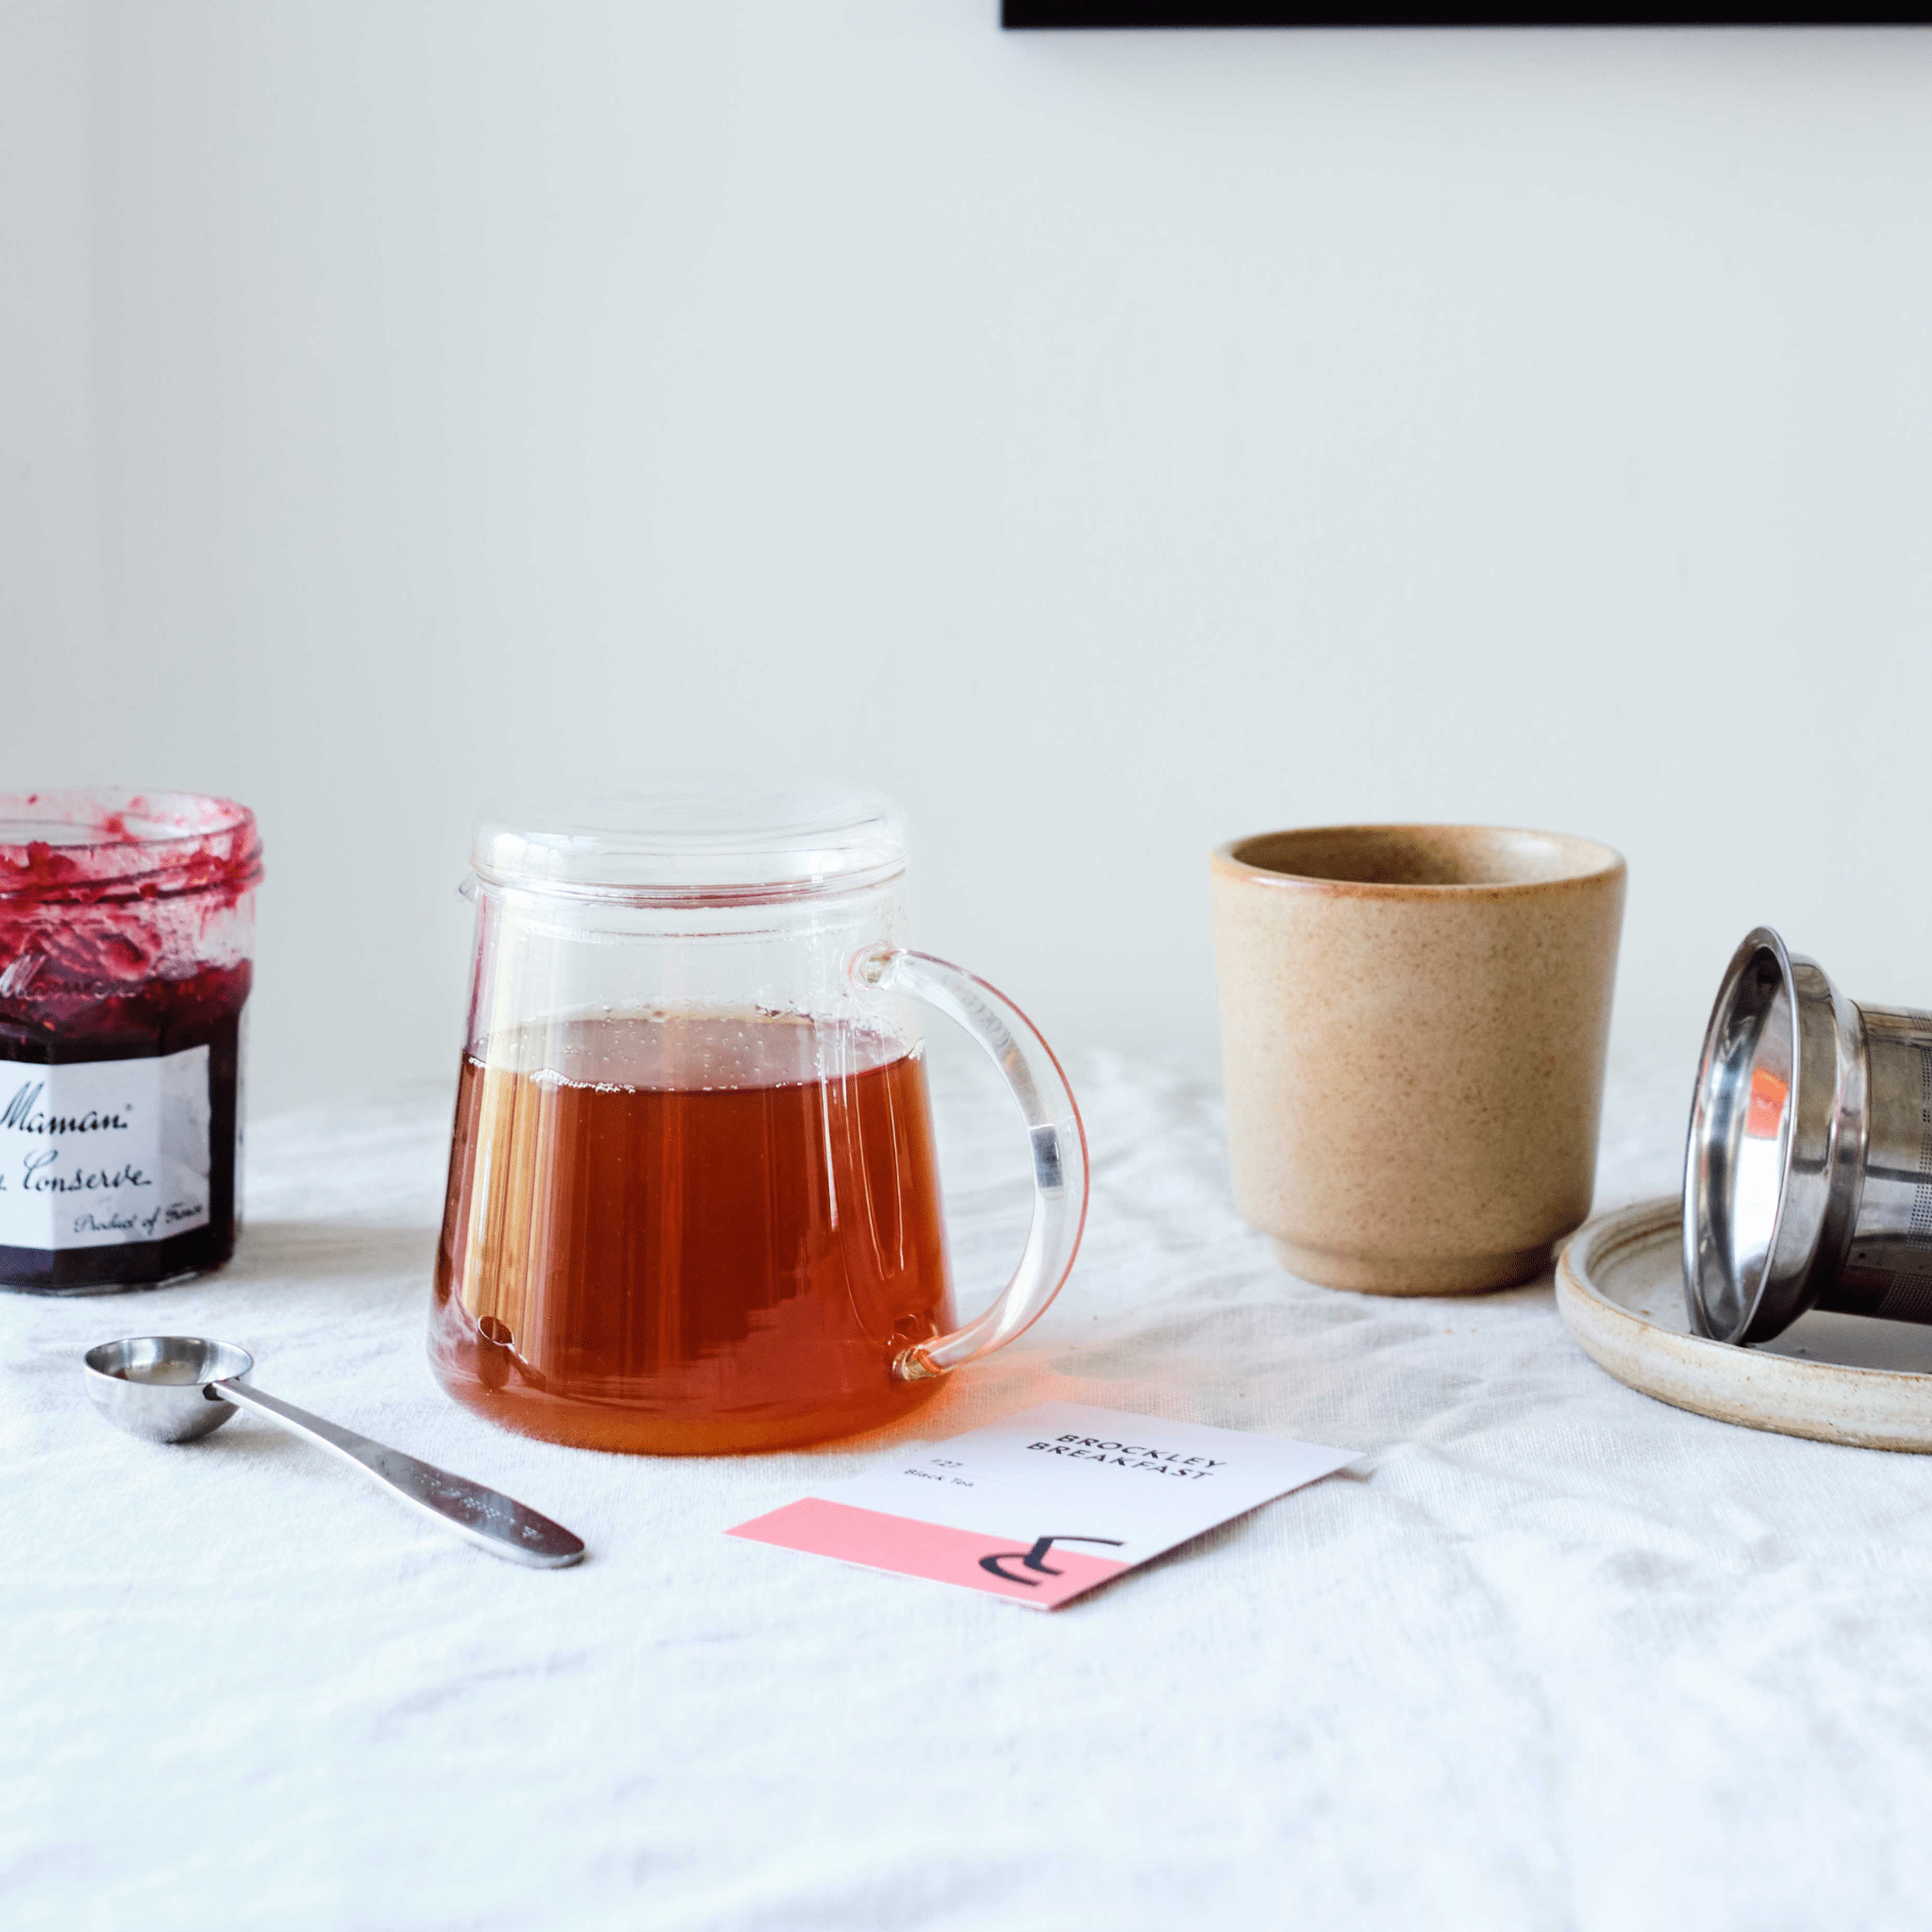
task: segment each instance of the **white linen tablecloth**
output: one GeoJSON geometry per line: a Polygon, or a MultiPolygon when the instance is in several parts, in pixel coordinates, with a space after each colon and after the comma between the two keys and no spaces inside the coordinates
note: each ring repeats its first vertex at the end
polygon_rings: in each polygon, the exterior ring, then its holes
{"type": "MultiPolygon", "coordinates": [[[[151,1294],[69,1302],[1,1294],[0,1926],[87,1932],[263,1923],[281,1928],[999,1928],[1217,1925],[1724,1928],[1922,1926],[1932,1913],[1932,1463],[1733,1429],[1657,1405],[1604,1376],[1566,1338],[1545,1283],[1481,1299],[1383,1302],[1290,1279],[1231,1209],[1213,1086],[1103,1057],[1076,1069],[1096,1162],[1087,1248],[1056,1309],[1005,1357],[961,1378],[901,1437],[949,1434],[1051,1396],[1362,1448],[1356,1469],[1258,1510],[1054,1615],[725,1538],[724,1529],[886,1455],[888,1438],[809,1455],[670,1461],[578,1453],[503,1435],[441,1399],[424,1364],[423,1329],[448,1126],[443,1094],[269,1122],[250,1139],[249,1228],[235,1266],[212,1279],[151,1294]],[[580,1531],[593,1553],[580,1569],[541,1574],[491,1560],[391,1504],[334,1462],[245,1415],[198,1445],[156,1448],[109,1431],[85,1401],[76,1357],[98,1339],[162,1331],[218,1334],[254,1350],[262,1387],[514,1493],[580,1531]]],[[[982,1294],[1008,1258],[1017,1129],[976,1086],[941,1098],[961,1301],[982,1294]]],[[[1609,1102],[1598,1210],[1674,1187],[1688,1068],[1623,1072],[1609,1102]]]]}

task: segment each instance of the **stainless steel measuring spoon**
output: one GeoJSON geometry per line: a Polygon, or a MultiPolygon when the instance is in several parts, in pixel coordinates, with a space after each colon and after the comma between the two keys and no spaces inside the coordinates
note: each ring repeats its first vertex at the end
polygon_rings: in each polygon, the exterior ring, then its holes
{"type": "Polygon", "coordinates": [[[88,1393],[99,1411],[117,1427],[151,1441],[180,1443],[209,1434],[244,1407],[352,1464],[395,1497],[493,1555],[532,1567],[558,1568],[575,1564],[586,1554],[583,1541],[561,1525],[495,1491],[364,1438],[250,1386],[253,1357],[235,1344],[192,1337],[158,1336],[114,1341],[90,1349],[83,1358],[88,1393]]]}

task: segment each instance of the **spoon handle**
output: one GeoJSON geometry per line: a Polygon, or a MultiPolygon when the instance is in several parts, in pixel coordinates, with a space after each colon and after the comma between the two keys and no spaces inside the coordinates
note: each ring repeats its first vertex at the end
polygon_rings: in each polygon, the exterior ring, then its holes
{"type": "Polygon", "coordinates": [[[558,1568],[576,1563],[586,1552],[582,1541],[561,1525],[500,1492],[376,1442],[242,1382],[223,1378],[207,1386],[223,1400],[273,1420],[291,1432],[353,1464],[399,1499],[494,1555],[533,1567],[558,1568]]]}

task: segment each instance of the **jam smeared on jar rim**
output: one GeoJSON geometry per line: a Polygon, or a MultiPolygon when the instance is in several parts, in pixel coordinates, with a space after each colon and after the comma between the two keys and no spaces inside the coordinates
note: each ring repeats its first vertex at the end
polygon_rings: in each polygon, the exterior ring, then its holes
{"type": "MultiPolygon", "coordinates": [[[[252,982],[253,889],[261,877],[260,846],[252,812],[231,802],[191,794],[104,791],[0,794],[0,1110],[18,1091],[31,1092],[33,1071],[90,1062],[143,1060],[208,1048],[206,1107],[193,1106],[192,1133],[208,1133],[205,1222],[173,1236],[33,1248],[0,1239],[0,1284],[66,1292],[146,1283],[220,1266],[232,1253],[242,1014],[252,982]]],[[[20,1191],[24,1176],[0,1171],[0,1185],[20,1191]]],[[[56,1090],[58,1074],[38,1078],[56,1090]]]]}
{"type": "Polygon", "coordinates": [[[68,791],[0,795],[0,899],[21,894],[82,903],[156,897],[219,889],[244,890],[260,879],[260,847],[252,812],[231,802],[183,794],[90,793],[68,791]]]}

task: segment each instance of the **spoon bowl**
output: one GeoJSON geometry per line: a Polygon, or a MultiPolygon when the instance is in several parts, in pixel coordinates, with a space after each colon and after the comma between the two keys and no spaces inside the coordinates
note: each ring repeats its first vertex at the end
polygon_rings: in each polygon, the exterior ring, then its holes
{"type": "Polygon", "coordinates": [[[156,1336],[113,1341],[90,1349],[83,1357],[87,1391],[96,1408],[114,1425],[145,1441],[169,1443],[187,1442],[214,1431],[234,1416],[237,1408],[208,1386],[222,1380],[246,1386],[253,1370],[253,1357],[234,1344],[197,1337],[156,1336]]]}

